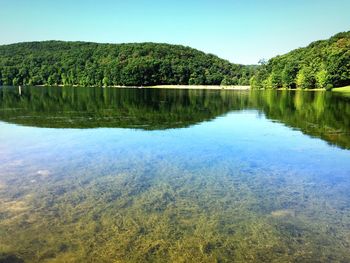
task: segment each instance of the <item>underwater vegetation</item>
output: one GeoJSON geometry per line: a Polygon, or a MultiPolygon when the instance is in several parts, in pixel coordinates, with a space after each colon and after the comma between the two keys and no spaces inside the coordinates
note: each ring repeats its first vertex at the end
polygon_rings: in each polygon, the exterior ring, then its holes
{"type": "Polygon", "coordinates": [[[313,261],[316,257],[318,262],[333,261],[345,262],[350,260],[348,251],[350,243],[350,207],[348,202],[349,194],[344,192],[350,184],[348,177],[342,185],[328,186],[326,182],[314,184],[312,178],[295,176],[284,171],[253,168],[243,164],[234,166],[229,159],[210,165],[192,167],[188,161],[171,156],[174,162],[150,159],[127,162],[128,158],[121,158],[118,163],[106,167],[106,163],[97,158],[96,163],[85,167],[52,168],[56,174],[43,175],[36,173],[19,178],[14,177],[6,183],[9,189],[1,191],[1,208],[0,241],[2,253],[12,255],[28,262],[180,262],[231,262],[313,261]],[[327,186],[327,195],[321,190],[323,186],[327,186]]]}

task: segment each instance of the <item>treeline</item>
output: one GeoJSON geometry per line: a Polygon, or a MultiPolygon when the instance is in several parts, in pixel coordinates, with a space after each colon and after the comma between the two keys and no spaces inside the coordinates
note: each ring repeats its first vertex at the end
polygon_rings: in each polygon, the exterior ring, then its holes
{"type": "Polygon", "coordinates": [[[121,44],[103,44],[79,42],[45,41],[13,44],[0,46],[0,85],[66,85],[95,86],[112,86],[123,85],[127,86],[144,85],[178,84],[183,85],[249,85],[249,81],[257,66],[248,66],[233,64],[214,55],[204,53],[191,48],[178,45],[147,43],[121,44]]]}
{"type": "Polygon", "coordinates": [[[334,87],[340,87],[350,85],[350,31],[337,34],[329,39],[313,42],[307,47],[294,50],[284,55],[275,57],[271,59],[266,63],[262,62],[257,72],[251,79],[250,83],[252,87],[257,89],[266,88],[274,89],[279,88],[299,88],[303,89],[310,88],[320,88],[331,89],[334,87]]]}

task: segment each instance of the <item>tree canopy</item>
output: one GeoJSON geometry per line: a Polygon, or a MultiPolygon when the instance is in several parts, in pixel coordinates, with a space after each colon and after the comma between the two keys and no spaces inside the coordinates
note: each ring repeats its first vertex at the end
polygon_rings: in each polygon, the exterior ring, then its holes
{"type": "Polygon", "coordinates": [[[214,55],[201,52],[192,48],[179,45],[148,43],[116,44],[104,44],[80,42],[44,41],[37,42],[20,43],[0,46],[0,85],[69,85],[92,86],[114,86],[121,85],[125,86],[148,85],[176,84],[185,85],[249,85],[249,80],[257,66],[248,66],[233,64],[214,55]]]}
{"type": "Polygon", "coordinates": [[[284,55],[274,57],[266,63],[262,63],[259,69],[251,79],[250,83],[253,88],[299,88],[303,89],[308,88],[321,88],[330,89],[334,87],[338,87],[350,85],[350,31],[337,34],[329,39],[317,41],[304,48],[300,48],[292,51],[284,55]]]}

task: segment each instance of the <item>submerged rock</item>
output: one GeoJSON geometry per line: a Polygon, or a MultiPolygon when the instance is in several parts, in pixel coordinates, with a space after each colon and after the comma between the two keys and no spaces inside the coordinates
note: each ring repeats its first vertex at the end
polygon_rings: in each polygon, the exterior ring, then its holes
{"type": "Polygon", "coordinates": [[[50,175],[50,171],[48,170],[39,170],[38,169],[37,174],[42,176],[46,176],[50,175]]]}
{"type": "Polygon", "coordinates": [[[289,209],[284,209],[280,210],[276,210],[271,212],[271,215],[274,217],[286,217],[288,216],[295,217],[295,210],[289,209]]]}

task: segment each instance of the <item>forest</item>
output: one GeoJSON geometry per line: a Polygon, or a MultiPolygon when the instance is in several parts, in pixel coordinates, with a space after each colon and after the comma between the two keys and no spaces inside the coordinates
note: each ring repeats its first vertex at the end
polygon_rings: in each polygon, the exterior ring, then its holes
{"type": "Polygon", "coordinates": [[[148,43],[114,44],[104,44],[80,42],[44,41],[42,42],[34,42],[20,43],[0,46],[0,85],[54,85],[105,86],[118,86],[161,85],[165,84],[172,85],[249,85],[249,81],[257,67],[233,64],[214,55],[205,53],[192,48],[179,45],[148,43]]]}
{"type": "Polygon", "coordinates": [[[350,31],[337,34],[329,39],[313,42],[309,46],[294,50],[284,55],[277,56],[267,61],[261,60],[259,65],[245,65],[235,64],[211,54],[207,54],[192,48],[179,45],[152,43],[106,44],[83,42],[46,41],[21,43],[0,46],[0,85],[25,85],[104,86],[133,86],[174,85],[249,85],[254,89],[277,89],[281,88],[296,89],[313,89],[317,88],[330,90],[335,87],[341,87],[350,85],[350,31]]]}
{"type": "Polygon", "coordinates": [[[250,81],[251,87],[257,89],[265,88],[270,89],[286,88],[293,89],[297,88],[302,89],[312,89],[317,88],[330,90],[334,87],[341,87],[350,85],[350,31],[339,33],[327,40],[321,40],[312,43],[307,47],[294,50],[284,55],[274,57],[267,62],[261,61],[260,66],[250,81]]]}

